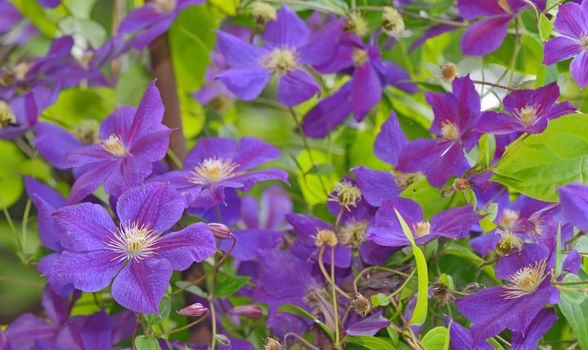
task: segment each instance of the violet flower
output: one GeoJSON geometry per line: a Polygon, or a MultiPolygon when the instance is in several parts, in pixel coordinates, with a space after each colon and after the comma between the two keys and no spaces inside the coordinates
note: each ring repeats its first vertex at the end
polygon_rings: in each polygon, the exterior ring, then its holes
{"type": "Polygon", "coordinates": [[[83,203],[59,209],[53,215],[56,224],[60,229],[61,243],[65,249],[51,271],[50,280],[62,280],[70,283],[77,289],[87,292],[95,292],[106,288],[113,279],[111,292],[114,299],[121,305],[135,312],[157,313],[159,304],[168,285],[173,270],[184,270],[190,267],[193,262],[200,262],[216,252],[215,240],[205,223],[195,223],[176,232],[164,234],[182,217],[184,206],[183,198],[168,184],[160,183],[150,183],[132,189],[121,195],[116,204],[116,211],[121,224],[117,226],[104,208],[95,204],[83,203]]]}
{"type": "Polygon", "coordinates": [[[132,40],[132,46],[141,51],[158,37],[169,29],[179,14],[188,7],[198,5],[203,3],[207,0],[154,0],[130,12],[123,20],[120,25],[119,32],[124,34],[133,33],[138,33],[132,40]]]}
{"type": "Polygon", "coordinates": [[[306,135],[315,138],[324,137],[331,131],[343,123],[349,114],[353,113],[355,120],[359,122],[363,120],[367,114],[381,99],[383,88],[388,84],[396,87],[406,92],[411,93],[418,91],[417,86],[409,82],[410,78],[407,72],[391,61],[382,61],[380,52],[374,46],[363,44],[358,37],[343,34],[340,45],[334,58],[326,64],[316,67],[320,73],[330,73],[343,72],[351,75],[351,80],[344,85],[334,94],[322,100],[312,109],[306,115],[303,120],[303,127],[306,135]]]}
{"type": "Polygon", "coordinates": [[[425,220],[422,210],[417,203],[411,200],[402,198],[397,198],[392,200],[386,200],[378,210],[375,219],[375,224],[367,232],[367,237],[376,243],[384,246],[393,247],[398,247],[409,246],[410,242],[403,231],[395,213],[395,209],[400,213],[410,228],[416,243],[420,245],[425,244],[439,237],[444,237],[452,239],[464,238],[469,233],[472,226],[482,219],[481,215],[475,213],[470,205],[449,209],[435,215],[429,220],[425,220]]]}
{"type": "Polygon", "coordinates": [[[52,105],[57,100],[58,89],[50,89],[40,86],[32,90],[21,95],[14,97],[8,103],[0,97],[0,139],[13,139],[22,135],[37,123],[39,117],[45,109],[52,105]]]}
{"type": "Polygon", "coordinates": [[[268,23],[263,36],[265,44],[264,48],[258,47],[230,34],[222,32],[217,32],[217,47],[230,68],[223,71],[217,76],[230,91],[243,100],[248,101],[255,99],[262,91],[274,73],[278,75],[277,91],[279,100],[285,106],[292,107],[309,99],[320,92],[320,87],[308,73],[303,69],[303,65],[316,65],[321,64],[332,58],[339,40],[342,25],[339,21],[331,23],[320,32],[312,33],[305,23],[292,11],[284,4],[278,13],[276,20],[268,23]]]}
{"type": "MultiPolygon", "coordinates": [[[[435,117],[430,132],[440,137],[432,139],[419,139],[409,142],[403,149],[399,157],[397,169],[404,172],[413,172],[422,171],[433,186],[441,187],[453,175],[460,176],[469,166],[464,154],[464,149],[467,153],[475,146],[481,134],[475,130],[483,120],[495,118],[498,113],[491,111],[481,112],[480,99],[470,78],[466,77],[457,78],[452,82],[453,93],[441,93],[427,92],[425,96],[428,103],[432,106],[435,117]]],[[[491,132],[489,126],[486,131],[491,132]]]]}
{"type": "Polygon", "coordinates": [[[169,181],[184,197],[188,207],[207,208],[225,203],[225,189],[238,189],[245,192],[249,191],[257,182],[273,180],[287,181],[287,173],[279,169],[249,170],[279,157],[280,153],[276,147],[263,141],[248,137],[244,137],[239,142],[226,138],[200,138],[195,146],[188,154],[184,163],[183,170],[169,172],[161,176],[155,177],[153,181],[169,181]]]}
{"type": "Polygon", "coordinates": [[[64,165],[76,169],[83,167],[86,171],[77,178],[71,190],[69,203],[77,202],[93,192],[103,183],[107,193],[117,197],[126,189],[140,184],[153,170],[152,163],[163,159],[167,150],[171,130],[162,124],[164,108],[161,98],[155,84],[151,83],[144,95],[138,108],[132,107],[120,107],[110,116],[103,121],[100,130],[100,144],[90,145],[73,149],[67,156],[64,165]]]}
{"type": "Polygon", "coordinates": [[[533,90],[525,89],[515,90],[508,94],[503,100],[504,108],[510,117],[503,114],[498,114],[491,118],[484,119],[476,129],[478,132],[485,132],[488,130],[496,134],[506,134],[518,132],[523,132],[531,134],[537,134],[542,132],[546,129],[549,120],[555,119],[568,114],[574,113],[578,110],[568,102],[556,103],[560,95],[558,84],[554,82],[543,87],[533,90]]]}
{"type": "Polygon", "coordinates": [[[560,200],[561,214],[564,220],[583,231],[588,231],[588,187],[580,184],[569,184],[558,189],[560,200]]]}
{"type": "Polygon", "coordinates": [[[129,312],[123,312],[108,316],[104,310],[87,316],[71,316],[70,312],[78,297],[74,297],[71,303],[53,292],[50,287],[45,287],[41,303],[48,318],[47,320],[32,314],[28,313],[22,315],[8,325],[5,332],[5,344],[0,343],[4,350],[64,349],[112,349],[112,345],[131,337],[136,323],[134,315],[129,312]]]}
{"type": "Polygon", "coordinates": [[[460,298],[456,302],[458,310],[473,323],[472,331],[473,339],[477,342],[497,335],[505,329],[509,329],[514,332],[525,333],[547,304],[556,304],[559,299],[559,291],[551,285],[550,279],[553,262],[548,249],[538,244],[525,244],[520,253],[510,254],[499,261],[495,270],[497,278],[507,280],[504,285],[487,288],[470,295],[460,298]]]}
{"type": "MultiPolygon", "coordinates": [[[[471,20],[482,17],[483,19],[469,26],[464,33],[461,42],[461,47],[464,54],[480,56],[488,54],[499,48],[506,36],[508,27],[511,21],[518,16],[521,11],[529,7],[528,3],[524,0],[458,0],[458,8],[461,16],[466,19],[471,20]]],[[[540,11],[544,9],[546,0],[531,0],[540,11]]]]}
{"type": "Polygon", "coordinates": [[[585,18],[588,18],[588,1],[584,1],[580,4],[571,2],[563,4],[558,7],[558,12],[554,24],[555,28],[562,36],[553,38],[546,42],[544,48],[544,56],[543,63],[548,65],[574,57],[569,68],[572,76],[578,85],[583,89],[588,83],[588,23],[585,18]]]}

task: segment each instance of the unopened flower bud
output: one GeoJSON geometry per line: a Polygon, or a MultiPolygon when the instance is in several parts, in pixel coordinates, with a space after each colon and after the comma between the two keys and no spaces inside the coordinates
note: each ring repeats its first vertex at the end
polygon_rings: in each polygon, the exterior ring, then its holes
{"type": "Polygon", "coordinates": [[[233,314],[245,317],[252,318],[258,318],[262,316],[262,311],[261,309],[258,305],[252,304],[248,305],[245,305],[234,307],[231,311],[233,314]]]}
{"type": "Polygon", "coordinates": [[[333,247],[337,244],[338,240],[336,234],[331,230],[325,229],[319,231],[316,236],[315,243],[317,247],[321,247],[325,245],[327,245],[331,247],[333,247]]]}
{"type": "Polygon", "coordinates": [[[363,17],[359,13],[353,12],[349,14],[349,15],[345,24],[343,28],[345,32],[350,34],[354,34],[362,38],[368,31],[368,27],[367,23],[363,17]]]}
{"type": "Polygon", "coordinates": [[[209,229],[216,238],[222,240],[228,238],[233,235],[229,227],[226,225],[219,223],[208,223],[207,225],[209,229]]]}
{"type": "Polygon", "coordinates": [[[383,15],[382,17],[383,21],[382,25],[382,29],[385,33],[394,38],[398,38],[405,29],[405,25],[401,15],[395,8],[391,7],[384,7],[383,15]]]}
{"type": "Polygon", "coordinates": [[[459,74],[458,67],[454,64],[450,62],[447,63],[441,66],[441,75],[442,79],[448,82],[450,82],[454,80],[458,75],[459,74]]]}
{"type": "Polygon", "coordinates": [[[277,16],[277,12],[275,8],[269,4],[261,1],[256,1],[250,5],[250,11],[251,14],[254,18],[257,24],[262,25],[266,25],[270,20],[275,20],[277,16]]]}
{"type": "Polygon", "coordinates": [[[264,347],[264,350],[282,350],[283,348],[283,347],[280,342],[274,339],[270,338],[268,338],[264,347]]]}
{"type": "Polygon", "coordinates": [[[355,298],[351,302],[351,306],[353,307],[357,314],[364,316],[368,314],[371,309],[371,304],[369,300],[361,294],[357,293],[355,298]]]}
{"type": "Polygon", "coordinates": [[[477,291],[483,287],[478,283],[476,282],[473,282],[469,284],[460,292],[463,294],[468,295],[477,291]]]}
{"type": "Polygon", "coordinates": [[[226,335],[220,334],[216,334],[215,337],[218,343],[226,346],[231,345],[231,341],[230,340],[226,335]]]}
{"type": "Polygon", "coordinates": [[[203,316],[203,315],[207,313],[208,309],[203,305],[200,303],[194,303],[177,311],[177,313],[184,316],[197,317],[203,316]]]}

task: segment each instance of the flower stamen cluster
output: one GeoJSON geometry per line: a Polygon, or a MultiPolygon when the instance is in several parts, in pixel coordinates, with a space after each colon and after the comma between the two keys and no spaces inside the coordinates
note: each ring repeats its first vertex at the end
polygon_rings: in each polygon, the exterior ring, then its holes
{"type": "Polygon", "coordinates": [[[346,223],[346,225],[340,229],[338,237],[342,244],[350,246],[354,248],[358,247],[365,241],[368,224],[366,221],[351,221],[346,223]]]}
{"type": "Polygon", "coordinates": [[[356,12],[350,13],[344,26],[344,31],[350,34],[354,34],[360,37],[362,37],[367,34],[368,30],[368,26],[366,21],[360,14],[356,12]]]}
{"type": "Polygon", "coordinates": [[[382,28],[385,33],[394,38],[398,38],[405,29],[405,24],[401,15],[395,8],[391,7],[384,7],[383,14],[383,19],[382,28]]]}
{"type": "Polygon", "coordinates": [[[540,285],[545,279],[547,275],[546,270],[547,264],[547,260],[541,260],[530,266],[527,266],[519,270],[509,277],[509,281],[504,286],[505,292],[504,296],[508,299],[513,299],[522,297],[531,294],[537,290],[540,285]]]}
{"type": "Polygon", "coordinates": [[[121,224],[117,232],[113,232],[111,236],[108,237],[108,241],[103,243],[119,256],[112,260],[124,261],[133,259],[136,263],[155,254],[156,244],[161,236],[154,230],[147,225],[140,225],[135,222],[129,224],[121,223],[121,224]]]}
{"type": "Polygon", "coordinates": [[[101,147],[107,152],[116,157],[122,157],[126,155],[127,151],[125,146],[119,136],[115,134],[111,134],[109,137],[101,142],[101,147]]]}
{"type": "Polygon", "coordinates": [[[427,235],[430,234],[431,224],[427,221],[421,221],[414,224],[413,225],[413,231],[415,235],[419,238],[427,235]]]}
{"type": "Polygon", "coordinates": [[[335,195],[330,195],[329,200],[336,202],[340,205],[345,208],[349,211],[351,207],[356,207],[362,196],[361,190],[350,182],[344,180],[335,184],[334,189],[335,195]]]}
{"type": "Polygon", "coordinates": [[[537,105],[533,105],[531,106],[527,105],[522,108],[516,110],[515,112],[516,118],[526,125],[530,125],[534,123],[537,118],[538,107],[537,105]]]}
{"type": "Polygon", "coordinates": [[[261,66],[262,66],[272,73],[276,73],[280,75],[284,75],[289,72],[295,69],[298,65],[298,60],[296,51],[288,48],[274,48],[270,53],[265,56],[261,57],[261,66]]]}
{"type": "Polygon", "coordinates": [[[16,125],[16,118],[13,112],[10,107],[6,102],[2,101],[0,101],[0,128],[4,128],[16,125]]]}
{"type": "Polygon", "coordinates": [[[356,67],[362,67],[367,61],[369,57],[369,55],[367,51],[360,49],[353,49],[352,56],[353,66],[356,67]]]}
{"type": "Polygon", "coordinates": [[[232,177],[235,175],[235,171],[240,165],[229,159],[224,159],[213,157],[211,158],[207,158],[194,168],[190,173],[188,180],[192,183],[200,185],[206,185],[224,180],[232,177]]]}

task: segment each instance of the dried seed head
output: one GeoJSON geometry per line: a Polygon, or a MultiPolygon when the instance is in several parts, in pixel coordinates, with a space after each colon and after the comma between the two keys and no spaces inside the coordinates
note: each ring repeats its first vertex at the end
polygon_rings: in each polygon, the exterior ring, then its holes
{"type": "Polygon", "coordinates": [[[432,286],[432,296],[435,301],[441,305],[445,305],[450,302],[452,302],[455,298],[451,289],[445,285],[441,283],[434,283],[432,286]]]}
{"type": "Polygon", "coordinates": [[[361,294],[357,293],[355,298],[351,302],[351,306],[355,309],[356,313],[362,316],[366,316],[369,312],[371,309],[371,304],[369,300],[361,294]]]}
{"type": "Polygon", "coordinates": [[[316,236],[315,243],[317,247],[321,247],[325,245],[332,247],[333,247],[337,244],[338,240],[336,234],[332,230],[324,229],[319,231],[318,232],[316,236]]]}
{"type": "Polygon", "coordinates": [[[365,235],[367,230],[368,224],[366,221],[359,221],[351,220],[346,223],[344,227],[339,230],[338,238],[342,244],[350,246],[356,248],[360,246],[365,240],[365,235]]]}
{"type": "Polygon", "coordinates": [[[267,338],[266,345],[265,343],[264,350],[282,350],[283,348],[283,347],[280,342],[276,340],[271,338],[267,338]]]}
{"type": "Polygon", "coordinates": [[[454,80],[459,74],[459,72],[458,67],[454,64],[450,62],[447,63],[441,66],[441,75],[442,79],[448,82],[450,82],[454,80]]]}
{"type": "Polygon", "coordinates": [[[399,12],[395,8],[391,7],[384,7],[382,18],[383,20],[382,29],[385,33],[394,38],[398,38],[405,29],[405,24],[399,12]]]}
{"type": "Polygon", "coordinates": [[[197,317],[203,316],[208,310],[205,306],[200,303],[195,303],[181,309],[177,311],[177,313],[184,316],[197,317]]]}
{"type": "Polygon", "coordinates": [[[504,231],[498,230],[498,233],[502,236],[496,246],[496,250],[498,254],[502,256],[509,255],[512,251],[520,252],[523,246],[523,242],[518,236],[514,234],[509,231],[504,231]]]}
{"type": "Polygon", "coordinates": [[[367,34],[368,30],[368,25],[364,18],[360,14],[356,12],[349,13],[349,15],[345,24],[343,28],[345,32],[350,34],[354,34],[360,37],[362,37],[367,34]]]}
{"type": "Polygon", "coordinates": [[[275,8],[269,4],[261,1],[256,1],[251,4],[250,8],[250,12],[253,17],[258,25],[264,25],[268,23],[268,22],[277,18],[277,12],[275,8]]]}

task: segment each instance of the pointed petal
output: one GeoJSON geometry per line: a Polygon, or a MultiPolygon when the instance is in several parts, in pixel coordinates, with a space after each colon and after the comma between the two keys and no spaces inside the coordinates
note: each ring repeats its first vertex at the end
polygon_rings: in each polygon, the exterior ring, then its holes
{"type": "Polygon", "coordinates": [[[302,122],[304,133],[308,136],[314,138],[321,138],[325,136],[331,131],[343,123],[352,110],[351,93],[351,83],[347,83],[331,96],[324,98],[307,113],[302,122]]]}
{"type": "Polygon", "coordinates": [[[554,24],[555,29],[561,34],[574,38],[580,38],[582,34],[588,33],[588,24],[586,16],[583,12],[581,5],[573,2],[569,2],[559,6],[557,15],[554,24]]]}
{"type": "Polygon", "coordinates": [[[393,198],[398,196],[400,192],[396,184],[395,178],[390,172],[373,170],[366,167],[357,167],[351,170],[356,175],[355,180],[362,193],[362,195],[369,204],[373,206],[379,207],[384,200],[393,198]]]}
{"type": "Polygon", "coordinates": [[[239,166],[235,171],[240,172],[245,171],[259,166],[263,164],[276,159],[280,157],[280,150],[271,144],[253,137],[245,136],[238,143],[235,154],[232,158],[239,166]]]}
{"type": "Polygon", "coordinates": [[[115,301],[124,307],[132,311],[144,313],[158,313],[158,306],[168,286],[172,272],[172,268],[169,262],[163,259],[158,259],[150,258],[140,262],[131,261],[118,275],[113,281],[111,293],[115,301]]]}
{"type": "Polygon", "coordinates": [[[137,186],[142,183],[144,179],[151,174],[153,170],[153,166],[151,162],[132,157],[125,157],[124,159],[114,162],[111,172],[104,181],[104,188],[107,193],[113,196],[118,197],[125,191],[130,188],[137,186]]]}
{"type": "Polygon", "coordinates": [[[544,53],[543,64],[550,65],[570,58],[580,53],[582,49],[578,41],[565,37],[556,37],[549,40],[545,43],[544,49],[544,53]]]}
{"type": "Polygon", "coordinates": [[[393,110],[391,112],[390,118],[383,124],[374,144],[374,152],[376,156],[385,162],[393,166],[397,165],[400,153],[403,147],[408,143],[407,139],[399,125],[397,117],[393,110]]]}
{"type": "Polygon", "coordinates": [[[195,262],[201,262],[216,252],[216,241],[206,224],[202,223],[195,223],[179,231],[164,235],[158,242],[156,248],[158,258],[167,260],[171,265],[172,269],[182,271],[187,269],[195,262]]]}
{"type": "Polygon", "coordinates": [[[475,213],[471,205],[465,205],[467,206],[458,207],[443,211],[432,217],[430,221],[431,227],[431,232],[437,235],[453,239],[464,238],[469,233],[472,226],[477,223],[483,218],[481,215],[475,213]]]}
{"type": "Polygon", "coordinates": [[[111,232],[118,231],[112,219],[106,210],[99,204],[85,203],[60,208],[53,214],[54,222],[60,230],[61,236],[61,243],[65,249],[79,252],[105,249],[104,242],[111,232]]]}
{"type": "Polygon", "coordinates": [[[80,201],[93,192],[99,187],[102,182],[106,179],[116,166],[116,162],[105,161],[104,162],[97,164],[96,167],[89,170],[77,178],[71,189],[70,194],[68,199],[68,203],[74,203],[80,201]]]}
{"type": "Polygon", "coordinates": [[[261,67],[257,66],[252,66],[252,67],[228,69],[221,72],[217,76],[226,87],[230,91],[242,100],[250,101],[258,97],[265,87],[270,79],[271,76],[268,71],[261,67]]]}
{"type": "Polygon", "coordinates": [[[170,185],[165,183],[155,182],[136,187],[123,193],[118,200],[116,207],[117,213],[121,223],[126,224],[136,223],[140,225],[146,225],[160,233],[165,232],[178,222],[183,213],[184,207],[184,201],[177,191],[170,185]]]}
{"type": "Polygon", "coordinates": [[[327,63],[335,54],[338,48],[344,20],[337,20],[329,23],[321,30],[311,35],[308,41],[298,49],[299,55],[299,60],[301,64],[319,65],[327,63]]]}
{"type": "Polygon", "coordinates": [[[507,33],[508,26],[512,18],[509,14],[506,16],[500,16],[482,20],[473,24],[467,28],[463,35],[461,42],[461,46],[463,53],[467,55],[481,56],[493,52],[501,46],[507,33]]]}
{"type": "Polygon", "coordinates": [[[497,1],[493,0],[458,0],[457,6],[460,14],[463,18],[472,20],[481,17],[492,16],[497,15],[504,14],[505,11],[499,6],[497,1]]]}
{"type": "Polygon", "coordinates": [[[296,69],[278,78],[278,98],[282,104],[288,107],[292,107],[308,100],[320,92],[320,87],[309,74],[300,69],[296,69]]]}
{"type": "Polygon", "coordinates": [[[219,51],[229,66],[237,68],[243,68],[257,66],[261,57],[269,52],[268,51],[251,44],[231,34],[219,31],[217,33],[217,40],[216,44],[219,51]]]}
{"type": "Polygon", "coordinates": [[[584,50],[577,56],[572,60],[570,67],[570,71],[572,76],[576,82],[582,89],[588,85],[588,51],[584,50]]]}
{"type": "Polygon", "coordinates": [[[367,62],[361,67],[355,69],[352,80],[352,108],[357,120],[362,120],[365,115],[377,104],[380,102],[382,93],[382,83],[376,71],[370,63],[371,62],[367,62]]]}
{"type": "Polygon", "coordinates": [[[53,124],[44,122],[40,122],[35,125],[35,145],[42,157],[54,166],[60,169],[66,169],[65,160],[67,155],[71,150],[82,146],[82,144],[78,141],[67,131],[53,124]]]}
{"type": "Polygon", "coordinates": [[[98,250],[89,252],[75,252],[65,251],[60,255],[51,272],[50,280],[69,283],[75,288],[85,292],[97,292],[107,287],[113,278],[125,263],[116,259],[116,254],[107,250],[98,250]]]}
{"type": "Polygon", "coordinates": [[[583,231],[588,231],[588,186],[584,186],[580,184],[570,184],[559,188],[559,194],[561,206],[561,212],[564,219],[568,224],[569,222],[583,231]]]}
{"type": "Polygon", "coordinates": [[[281,9],[278,12],[276,20],[272,21],[268,23],[264,32],[263,38],[266,43],[272,47],[282,47],[297,48],[303,44],[307,39],[310,33],[310,31],[302,19],[300,19],[297,14],[288,8],[287,5],[282,5],[281,9]]]}

